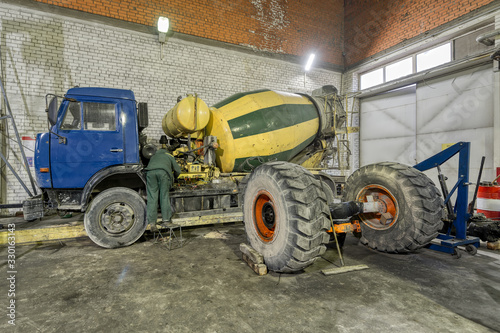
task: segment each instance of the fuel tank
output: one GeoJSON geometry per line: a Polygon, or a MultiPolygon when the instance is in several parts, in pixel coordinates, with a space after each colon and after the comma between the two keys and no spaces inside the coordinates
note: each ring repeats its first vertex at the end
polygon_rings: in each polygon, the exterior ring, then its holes
{"type": "Polygon", "coordinates": [[[190,94],[185,98],[184,98],[175,105],[175,107],[168,111],[162,121],[162,126],[163,130],[167,136],[175,138],[186,136],[198,132],[206,127],[210,117],[209,109],[206,103],[195,95],[190,94]]]}

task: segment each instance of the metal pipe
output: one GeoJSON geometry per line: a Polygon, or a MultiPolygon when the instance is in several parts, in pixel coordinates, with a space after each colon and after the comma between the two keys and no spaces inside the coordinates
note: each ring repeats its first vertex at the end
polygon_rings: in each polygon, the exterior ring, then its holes
{"type": "Polygon", "coordinates": [[[480,168],[476,185],[472,202],[471,201],[469,213],[472,217],[474,214],[474,208],[476,201],[478,193],[478,188],[479,188],[485,161],[485,156],[483,156],[481,160],[480,168]]]}
{"type": "Polygon", "coordinates": [[[476,39],[476,42],[483,44],[487,46],[491,46],[495,44],[495,38],[491,38],[500,35],[500,29],[496,29],[487,33],[479,35],[476,39]]]}
{"type": "Polygon", "coordinates": [[[23,208],[23,203],[18,203],[16,204],[0,204],[0,209],[4,209],[17,208],[23,208]]]}

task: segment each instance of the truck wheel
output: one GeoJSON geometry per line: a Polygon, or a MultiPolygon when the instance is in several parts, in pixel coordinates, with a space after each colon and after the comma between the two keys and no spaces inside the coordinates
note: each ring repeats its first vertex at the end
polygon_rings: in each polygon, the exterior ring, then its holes
{"type": "Polygon", "coordinates": [[[105,190],[99,194],[92,201],[89,208],[86,213],[84,219],[85,230],[93,242],[102,247],[109,248],[116,248],[131,245],[142,236],[147,226],[146,217],[146,206],[144,201],[137,192],[128,188],[118,187],[105,190]]]}
{"type": "Polygon", "coordinates": [[[244,216],[245,228],[250,245],[263,256],[268,269],[277,272],[292,272],[300,270],[313,263],[315,259],[326,251],[326,245],[329,240],[329,236],[326,232],[329,228],[329,224],[327,199],[319,181],[311,173],[301,166],[285,162],[273,162],[262,165],[254,170],[248,181],[244,196],[244,216]]]}
{"type": "Polygon", "coordinates": [[[343,201],[365,201],[373,200],[382,203],[383,211],[379,213],[367,213],[358,215],[361,227],[361,242],[374,249],[381,251],[399,253],[409,252],[423,247],[436,237],[442,226],[443,206],[443,201],[440,193],[431,180],[423,173],[409,166],[396,163],[385,162],[365,166],[357,170],[348,178],[344,194],[343,201]]]}

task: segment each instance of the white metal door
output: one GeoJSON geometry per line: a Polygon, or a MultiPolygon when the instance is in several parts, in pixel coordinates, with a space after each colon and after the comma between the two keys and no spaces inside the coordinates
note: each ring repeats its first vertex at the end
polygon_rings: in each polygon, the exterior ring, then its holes
{"type": "MultiPolygon", "coordinates": [[[[493,158],[493,106],[494,100],[493,71],[491,65],[486,65],[417,84],[417,158],[419,162],[441,151],[444,145],[455,143],[461,141],[471,142],[470,167],[470,182],[476,182],[482,155],[486,157],[482,179],[491,181],[494,177],[493,158]]],[[[443,165],[443,173],[449,177],[448,186],[453,185],[458,176],[458,157],[455,157],[443,165]]],[[[434,179],[436,172],[427,173],[434,179]]],[[[470,193],[475,189],[470,187],[470,193]]]]}
{"type": "Polygon", "coordinates": [[[416,137],[416,87],[415,85],[361,100],[360,109],[360,166],[385,161],[393,161],[411,165],[415,165],[416,137]]]}

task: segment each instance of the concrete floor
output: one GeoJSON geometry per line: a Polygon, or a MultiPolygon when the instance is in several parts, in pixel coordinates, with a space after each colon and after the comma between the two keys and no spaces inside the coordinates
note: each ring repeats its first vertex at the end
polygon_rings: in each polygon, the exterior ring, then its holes
{"type": "Polygon", "coordinates": [[[246,241],[242,224],[187,229],[185,234],[187,241],[183,248],[170,250],[150,240],[142,240],[130,247],[108,250],[94,245],[88,238],[58,243],[16,246],[16,326],[10,326],[6,315],[8,283],[7,278],[7,248],[0,249],[0,287],[2,315],[0,322],[0,332],[80,332],[84,331],[181,332],[487,332],[500,331],[500,252],[481,250],[475,257],[464,253],[461,259],[424,249],[415,254],[403,255],[382,254],[365,248],[352,236],[348,237],[344,249],[347,265],[366,264],[371,268],[367,270],[329,276],[322,275],[320,269],[332,267],[331,261],[338,262],[337,251],[333,248],[302,274],[274,274],[258,277],[240,260],[239,243],[246,241]]]}

